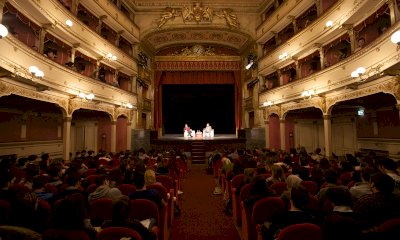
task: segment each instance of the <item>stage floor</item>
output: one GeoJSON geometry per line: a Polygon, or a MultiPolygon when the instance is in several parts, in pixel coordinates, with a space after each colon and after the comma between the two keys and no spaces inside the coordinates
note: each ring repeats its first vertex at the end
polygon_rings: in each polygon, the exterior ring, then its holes
{"type": "Polygon", "coordinates": [[[186,138],[184,137],[180,134],[165,134],[165,135],[158,138],[160,140],[179,140],[192,141],[196,141],[203,140],[201,141],[216,140],[222,140],[237,139],[237,138],[236,134],[217,134],[213,136],[215,137],[196,137],[186,138]]]}

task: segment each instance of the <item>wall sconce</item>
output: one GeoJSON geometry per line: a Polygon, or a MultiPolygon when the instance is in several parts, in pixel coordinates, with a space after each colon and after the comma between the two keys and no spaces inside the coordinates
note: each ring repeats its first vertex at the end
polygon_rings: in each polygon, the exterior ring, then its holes
{"type": "Polygon", "coordinates": [[[288,54],[289,53],[286,52],[282,53],[281,56],[280,54],[278,58],[280,59],[278,60],[283,60],[287,58],[288,58],[288,54]]]}
{"type": "Polygon", "coordinates": [[[85,99],[90,101],[94,99],[95,95],[92,93],[88,94],[82,93],[84,92],[79,92],[78,97],[82,99],[85,99]]]}
{"type": "Polygon", "coordinates": [[[110,60],[111,61],[116,61],[117,59],[117,57],[111,53],[109,53],[106,55],[106,59],[110,60]]]}
{"type": "Polygon", "coordinates": [[[8,29],[2,24],[0,24],[0,39],[1,39],[7,36],[8,34],[8,29]]]}
{"type": "Polygon", "coordinates": [[[354,71],[351,73],[351,77],[354,78],[360,78],[362,81],[366,79],[367,78],[363,78],[364,74],[365,74],[366,70],[364,67],[360,67],[358,68],[354,71]]]}
{"type": "Polygon", "coordinates": [[[305,98],[303,99],[309,98],[313,97],[311,96],[315,94],[315,90],[311,89],[312,90],[306,90],[302,92],[301,97],[305,98]]]}
{"type": "Polygon", "coordinates": [[[44,77],[44,72],[39,69],[38,67],[34,66],[30,66],[28,69],[29,73],[33,76],[31,77],[42,78],[44,77]]]}
{"type": "Polygon", "coordinates": [[[329,20],[330,21],[327,21],[325,26],[327,27],[325,28],[329,28],[333,27],[334,23],[333,21],[329,20]]]}
{"type": "Polygon", "coordinates": [[[67,19],[65,23],[68,27],[72,27],[73,25],[73,24],[72,20],[68,19],[67,19]]]}
{"type": "Polygon", "coordinates": [[[249,70],[250,68],[255,69],[256,67],[256,60],[257,56],[255,54],[251,53],[247,56],[247,61],[248,63],[245,67],[246,70],[249,70]]]}
{"type": "Polygon", "coordinates": [[[266,107],[270,107],[274,104],[273,103],[272,101],[265,101],[267,102],[263,102],[263,106],[266,107]]]}
{"type": "Polygon", "coordinates": [[[127,102],[128,103],[123,103],[122,106],[126,108],[131,109],[133,108],[133,105],[131,103],[127,102]]]}
{"type": "Polygon", "coordinates": [[[400,44],[400,30],[395,32],[394,32],[391,37],[391,41],[396,44],[400,44]]]}

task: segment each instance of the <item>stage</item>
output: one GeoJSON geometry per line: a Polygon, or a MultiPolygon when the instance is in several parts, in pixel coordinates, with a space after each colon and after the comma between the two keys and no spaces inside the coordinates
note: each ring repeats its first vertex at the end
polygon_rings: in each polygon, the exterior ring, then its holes
{"type": "Polygon", "coordinates": [[[203,143],[205,152],[211,151],[215,149],[222,149],[226,147],[229,149],[232,148],[244,148],[246,143],[246,138],[239,138],[234,134],[217,134],[212,137],[191,137],[189,138],[183,137],[183,134],[166,134],[155,139],[150,140],[150,144],[153,149],[157,150],[161,150],[176,149],[186,152],[192,152],[192,145],[194,144],[203,143]]]}
{"type": "Polygon", "coordinates": [[[164,141],[171,140],[175,140],[194,141],[205,141],[220,140],[237,139],[236,135],[234,134],[218,134],[213,136],[215,137],[204,137],[200,136],[190,137],[183,137],[183,135],[181,134],[167,134],[158,138],[160,139],[158,140],[166,140],[164,141]]]}

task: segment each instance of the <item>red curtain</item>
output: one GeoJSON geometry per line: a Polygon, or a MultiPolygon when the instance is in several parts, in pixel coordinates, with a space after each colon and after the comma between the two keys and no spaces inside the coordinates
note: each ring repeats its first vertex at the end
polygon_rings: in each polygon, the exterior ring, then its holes
{"type": "Polygon", "coordinates": [[[240,122],[241,110],[240,108],[242,99],[241,94],[241,86],[240,82],[241,76],[240,71],[173,71],[157,71],[155,81],[155,109],[154,114],[155,128],[158,129],[162,128],[162,85],[165,84],[235,84],[235,120],[236,128],[239,129],[240,127],[240,122]]]}

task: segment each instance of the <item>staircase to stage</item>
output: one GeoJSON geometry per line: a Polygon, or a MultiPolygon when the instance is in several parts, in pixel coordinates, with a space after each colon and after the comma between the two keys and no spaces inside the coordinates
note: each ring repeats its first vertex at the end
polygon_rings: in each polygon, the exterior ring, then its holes
{"type": "Polygon", "coordinates": [[[204,141],[197,141],[197,140],[192,142],[191,156],[192,158],[192,164],[204,164],[205,162],[205,145],[204,141]]]}

